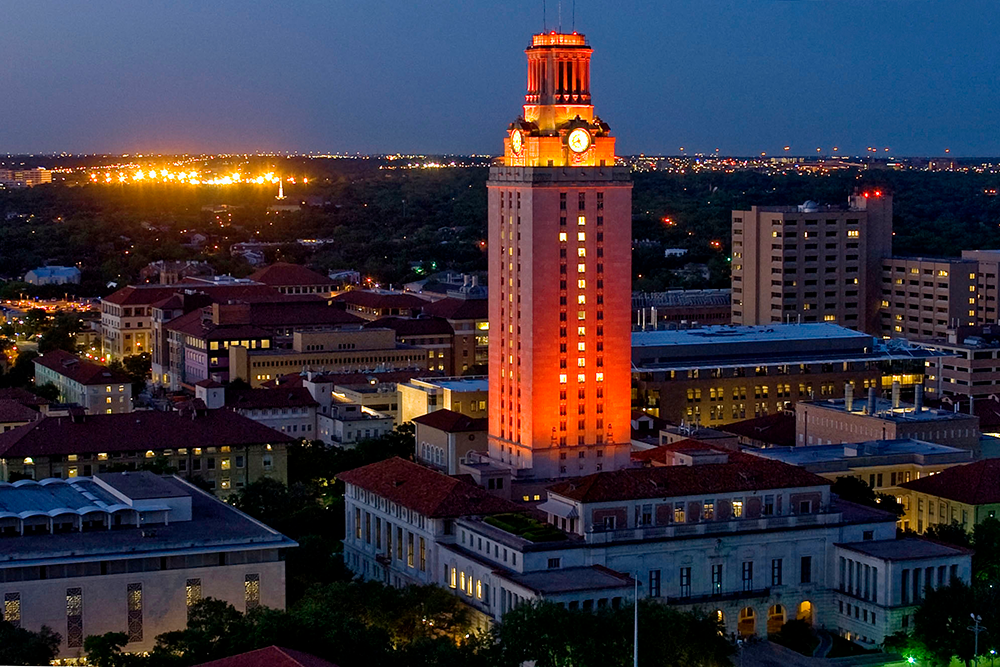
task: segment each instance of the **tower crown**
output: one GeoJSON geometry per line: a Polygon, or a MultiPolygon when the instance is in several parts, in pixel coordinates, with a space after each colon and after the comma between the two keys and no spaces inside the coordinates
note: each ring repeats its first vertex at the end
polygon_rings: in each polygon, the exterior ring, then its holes
{"type": "Polygon", "coordinates": [[[526,104],[577,104],[590,105],[590,61],[592,50],[587,43],[585,36],[577,33],[565,34],[552,32],[534,35],[531,46],[525,51],[528,57],[528,89],[525,98],[526,104]]]}
{"type": "Polygon", "coordinates": [[[531,44],[525,51],[527,58],[527,88],[522,116],[508,127],[508,135],[505,141],[504,164],[508,166],[557,167],[580,166],[612,166],[614,162],[614,139],[610,134],[610,128],[595,115],[590,92],[590,60],[593,52],[584,35],[577,33],[561,33],[553,31],[534,35],[531,44]]]}

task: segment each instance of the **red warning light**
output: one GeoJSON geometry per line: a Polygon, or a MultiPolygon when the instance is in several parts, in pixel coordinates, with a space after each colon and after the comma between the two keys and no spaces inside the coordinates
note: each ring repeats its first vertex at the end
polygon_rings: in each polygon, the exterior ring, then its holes
{"type": "Polygon", "coordinates": [[[876,189],[875,193],[874,193],[876,197],[881,197],[881,191],[877,190],[876,189]]]}
{"type": "Polygon", "coordinates": [[[869,198],[870,195],[869,192],[864,192],[863,195],[865,198],[869,198]]]}

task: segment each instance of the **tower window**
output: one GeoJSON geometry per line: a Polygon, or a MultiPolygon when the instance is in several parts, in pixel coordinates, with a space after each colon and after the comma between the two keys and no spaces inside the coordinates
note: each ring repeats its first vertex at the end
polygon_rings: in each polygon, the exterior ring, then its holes
{"type": "Polygon", "coordinates": [[[560,193],[560,210],[567,210],[567,193],[563,192],[564,193],[560,193]]]}
{"type": "Polygon", "coordinates": [[[581,192],[578,196],[578,209],[581,211],[585,210],[586,207],[585,202],[585,193],[581,192]]]}

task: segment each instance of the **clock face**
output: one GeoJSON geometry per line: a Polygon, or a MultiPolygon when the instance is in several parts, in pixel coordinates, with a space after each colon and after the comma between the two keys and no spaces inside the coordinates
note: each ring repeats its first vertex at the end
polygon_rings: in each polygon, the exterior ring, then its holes
{"type": "Polygon", "coordinates": [[[519,130],[515,129],[511,135],[511,150],[516,155],[521,155],[523,148],[523,133],[519,130]]]}
{"type": "Polygon", "coordinates": [[[576,153],[581,153],[587,150],[591,144],[591,136],[588,131],[582,128],[576,128],[568,135],[568,145],[571,150],[576,153]]]}

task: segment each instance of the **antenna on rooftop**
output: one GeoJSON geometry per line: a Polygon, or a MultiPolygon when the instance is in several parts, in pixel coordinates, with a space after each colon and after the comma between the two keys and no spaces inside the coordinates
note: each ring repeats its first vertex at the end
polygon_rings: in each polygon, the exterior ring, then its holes
{"type": "Polygon", "coordinates": [[[572,9],[572,31],[575,32],[575,14],[576,0],[573,0],[572,9]]]}
{"type": "Polygon", "coordinates": [[[543,33],[547,32],[546,11],[546,0],[542,0],[543,10],[543,33]]]}

